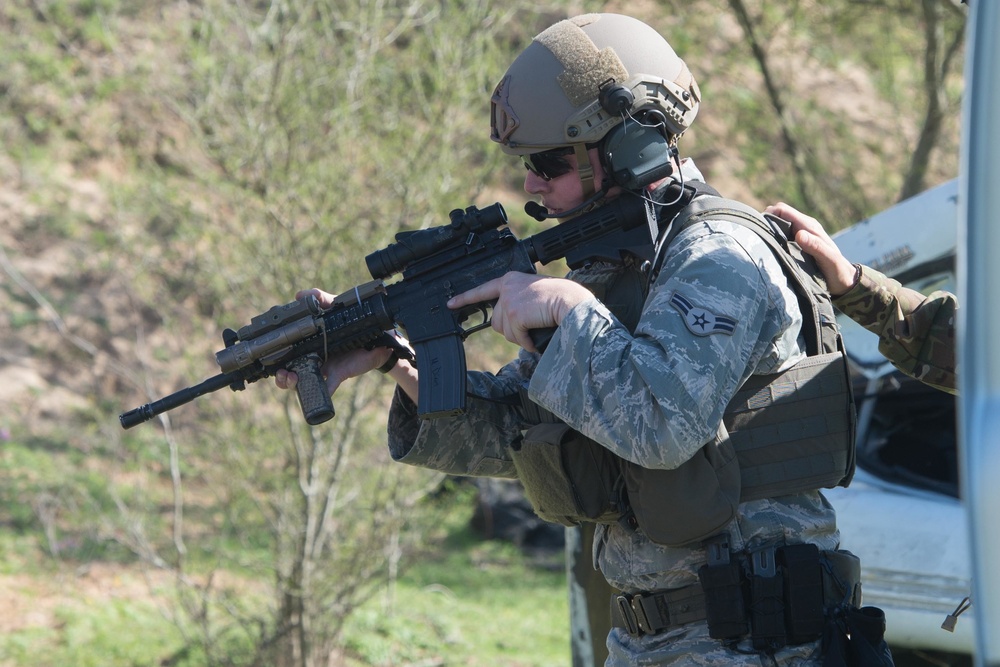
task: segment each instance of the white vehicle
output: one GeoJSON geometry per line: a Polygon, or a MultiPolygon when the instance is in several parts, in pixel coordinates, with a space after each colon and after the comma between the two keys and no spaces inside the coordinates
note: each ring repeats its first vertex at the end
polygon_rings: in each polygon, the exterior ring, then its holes
{"type": "Polygon", "coordinates": [[[1000,425],[1000,349],[995,345],[1000,313],[996,307],[1000,290],[1000,266],[996,260],[1000,249],[1000,191],[1000,117],[997,113],[997,101],[1000,94],[1000,42],[995,38],[1000,29],[1000,2],[972,0],[968,25],[963,122],[959,225],[962,242],[959,248],[959,357],[961,365],[959,418],[964,500],[969,510],[970,536],[977,617],[976,664],[988,667],[1000,666],[1000,579],[996,566],[1000,551],[1000,533],[995,513],[1000,505],[1000,466],[998,432],[1000,425]]]}
{"type": "MultiPolygon", "coordinates": [[[[886,639],[900,664],[970,664],[975,645],[974,607],[960,614],[951,632],[941,628],[947,617],[960,608],[971,591],[971,565],[966,511],[959,500],[955,397],[906,377],[894,369],[877,350],[878,338],[842,315],[840,321],[855,378],[858,424],[857,474],[849,487],[823,491],[836,509],[844,547],[861,557],[864,604],[884,609],[887,621],[886,639]],[[907,656],[912,650],[935,656],[933,662],[909,662],[907,656]]],[[[884,211],[833,236],[846,257],[875,268],[924,294],[940,289],[955,292],[955,273],[958,182],[957,178],[884,211]]]]}

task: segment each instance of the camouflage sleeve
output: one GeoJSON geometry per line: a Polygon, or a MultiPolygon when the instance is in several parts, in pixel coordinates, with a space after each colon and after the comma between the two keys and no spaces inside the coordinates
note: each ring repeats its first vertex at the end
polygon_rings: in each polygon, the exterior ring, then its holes
{"type": "Polygon", "coordinates": [[[929,385],[950,393],[956,393],[956,334],[955,327],[958,304],[954,294],[938,290],[927,297],[868,267],[862,267],[861,277],[857,285],[845,294],[835,298],[834,303],[839,310],[879,337],[879,351],[900,371],[929,385]]]}
{"type": "Polygon", "coordinates": [[[674,468],[685,462],[715,435],[724,410],[737,388],[755,369],[777,365],[798,349],[795,340],[802,319],[776,259],[754,232],[728,222],[715,221],[693,225],[671,243],[659,277],[651,289],[634,336],[595,298],[577,305],[562,322],[539,362],[529,386],[530,398],[622,457],[648,468],[674,468]],[[777,291],[778,284],[784,285],[787,295],[777,291]],[[788,346],[779,351],[778,339],[788,346]]]}
{"type": "Polygon", "coordinates": [[[389,411],[388,442],[391,455],[396,461],[458,475],[514,478],[516,474],[509,455],[510,446],[521,438],[521,416],[511,399],[534,367],[536,356],[524,352],[519,359],[507,365],[496,374],[477,372],[468,372],[468,395],[465,415],[425,420],[418,419],[415,404],[398,388],[389,411]]]}

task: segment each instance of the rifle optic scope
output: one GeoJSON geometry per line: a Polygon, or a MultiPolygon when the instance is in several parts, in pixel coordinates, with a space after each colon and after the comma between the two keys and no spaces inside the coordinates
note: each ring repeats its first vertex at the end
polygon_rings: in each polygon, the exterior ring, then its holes
{"type": "Polygon", "coordinates": [[[508,219],[505,211],[500,203],[495,203],[482,209],[472,206],[464,210],[456,209],[450,212],[451,224],[419,230],[402,231],[396,234],[396,242],[381,250],[376,251],[366,256],[366,263],[373,278],[377,280],[387,278],[403,270],[412,262],[432,255],[443,248],[465,242],[469,235],[497,228],[508,223],[508,219]]]}

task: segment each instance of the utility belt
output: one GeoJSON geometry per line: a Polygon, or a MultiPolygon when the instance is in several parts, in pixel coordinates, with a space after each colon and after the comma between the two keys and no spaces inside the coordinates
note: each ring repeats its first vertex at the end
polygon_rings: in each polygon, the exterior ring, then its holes
{"type": "Polygon", "coordinates": [[[710,637],[724,641],[735,641],[750,638],[756,651],[773,652],[783,647],[815,641],[822,636],[835,611],[856,608],[860,603],[860,560],[848,551],[821,551],[813,544],[770,546],[747,553],[729,552],[727,535],[708,541],[708,562],[699,571],[699,584],[676,589],[613,594],[611,598],[611,623],[635,637],[658,634],[690,623],[707,622],[710,637]]]}

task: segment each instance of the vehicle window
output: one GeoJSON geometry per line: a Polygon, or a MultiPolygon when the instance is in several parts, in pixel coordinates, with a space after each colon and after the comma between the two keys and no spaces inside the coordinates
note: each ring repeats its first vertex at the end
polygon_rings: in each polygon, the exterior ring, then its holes
{"type": "Polygon", "coordinates": [[[870,384],[866,379],[855,383],[859,419],[858,440],[858,466],[887,481],[958,497],[958,467],[956,437],[955,397],[907,377],[895,370],[878,381],[877,391],[867,394],[870,384]]]}

